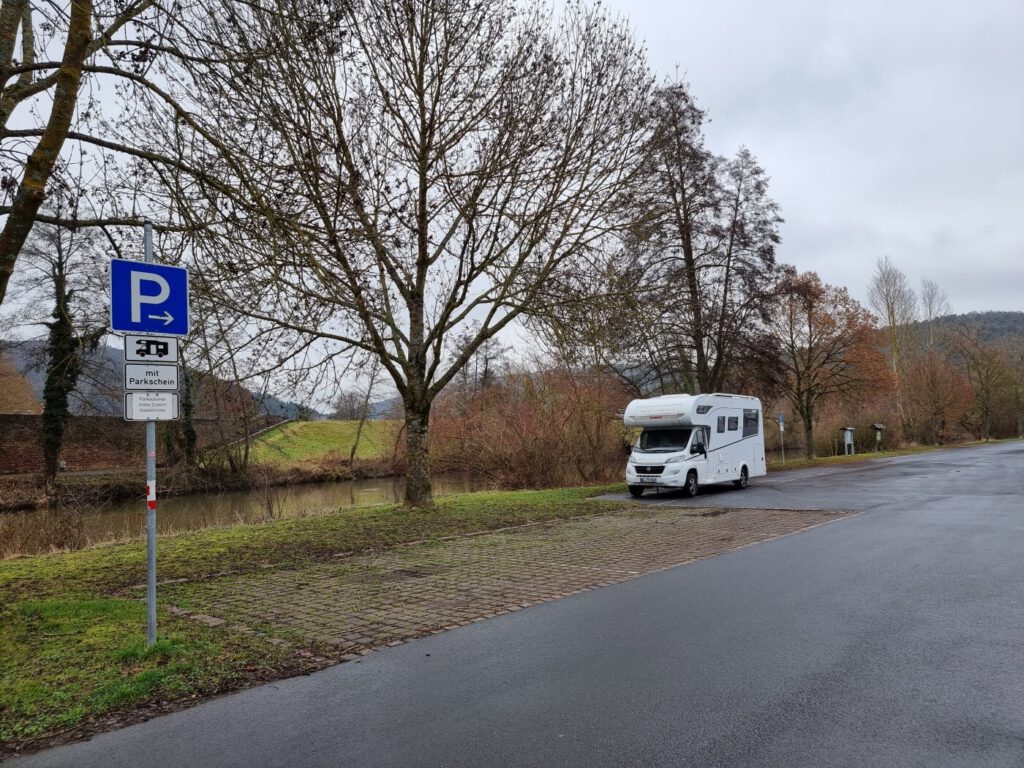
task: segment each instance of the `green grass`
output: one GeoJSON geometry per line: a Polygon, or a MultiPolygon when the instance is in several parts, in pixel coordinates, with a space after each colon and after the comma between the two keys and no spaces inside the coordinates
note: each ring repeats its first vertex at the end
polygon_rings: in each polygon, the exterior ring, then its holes
{"type": "Polygon", "coordinates": [[[768,461],[768,468],[770,472],[855,463],[882,458],[891,458],[922,453],[949,448],[963,447],[960,445],[948,446],[918,446],[875,452],[865,452],[852,455],[820,456],[813,459],[804,458],[801,452],[787,458],[784,466],[780,459],[773,458],[768,461]]]}
{"type": "MultiPolygon", "coordinates": [[[[145,580],[145,542],[134,542],[65,553],[0,560],[0,757],[7,750],[109,715],[239,687],[244,683],[309,669],[309,661],[264,639],[177,618],[160,610],[160,641],[151,649],[145,647],[145,603],[137,586],[145,580]]],[[[271,563],[287,567],[329,558],[338,553],[379,549],[414,541],[610,511],[625,505],[588,498],[623,486],[511,492],[484,492],[439,498],[433,510],[409,510],[397,505],[342,510],[329,515],[163,536],[158,540],[158,579],[199,579],[226,572],[254,572],[271,563]]]]}
{"type": "MultiPolygon", "coordinates": [[[[318,462],[333,459],[347,459],[354,443],[359,421],[333,421],[290,422],[266,432],[255,439],[251,448],[251,458],[257,462],[273,464],[286,464],[318,462]]],[[[356,457],[363,460],[381,459],[391,455],[399,426],[398,422],[386,420],[365,421],[356,457]]]]}
{"type": "Polygon", "coordinates": [[[853,455],[821,456],[811,459],[805,459],[800,451],[788,455],[784,467],[780,459],[772,458],[767,463],[768,471],[778,471],[853,463],[882,458],[890,458],[917,454],[940,450],[947,450],[975,446],[1016,441],[1020,438],[1001,438],[999,439],[980,440],[961,443],[952,443],[941,445],[921,445],[887,450],[879,452],[867,451],[853,455]]]}
{"type": "Polygon", "coordinates": [[[236,686],[238,682],[252,676],[253,659],[258,659],[264,676],[269,676],[268,666],[292,664],[285,651],[261,638],[222,631],[166,615],[160,615],[161,638],[152,649],[145,646],[145,605],[143,601],[100,597],[75,599],[53,598],[21,601],[0,610],[0,745],[25,744],[33,739],[78,726],[85,719],[128,709],[144,702],[163,701],[213,693],[236,686]]]}
{"type": "MultiPolygon", "coordinates": [[[[200,578],[213,573],[250,571],[272,564],[300,564],[330,557],[339,552],[365,551],[433,537],[455,535],[542,520],[572,517],[601,511],[616,503],[596,501],[587,498],[612,488],[578,488],[535,491],[482,492],[440,497],[432,510],[416,510],[397,505],[342,509],[332,514],[162,536],[158,543],[159,579],[200,578]]],[[[145,580],[146,557],[144,540],[63,553],[0,561],[0,600],[67,594],[117,594],[145,580]]]]}

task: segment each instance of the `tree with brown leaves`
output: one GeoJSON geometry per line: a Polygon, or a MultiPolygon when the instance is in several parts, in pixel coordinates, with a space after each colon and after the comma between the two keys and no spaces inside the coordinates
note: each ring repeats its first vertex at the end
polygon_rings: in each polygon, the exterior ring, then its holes
{"type": "Polygon", "coordinates": [[[781,300],[771,322],[782,349],[783,393],[801,420],[804,431],[806,457],[815,457],[814,430],[816,408],[827,398],[852,393],[867,387],[888,385],[885,362],[875,347],[875,320],[871,313],[850,297],[846,289],[822,283],[817,274],[810,272],[799,274],[792,272],[784,280],[780,290],[781,300]]]}

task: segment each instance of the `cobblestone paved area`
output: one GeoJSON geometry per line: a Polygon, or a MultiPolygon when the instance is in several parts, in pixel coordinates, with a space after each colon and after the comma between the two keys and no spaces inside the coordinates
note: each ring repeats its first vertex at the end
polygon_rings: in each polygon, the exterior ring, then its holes
{"type": "Polygon", "coordinates": [[[312,566],[222,578],[198,584],[169,585],[161,590],[161,601],[179,605],[203,621],[265,632],[304,645],[329,646],[335,653],[350,654],[455,627],[582,591],[622,581],[841,518],[842,513],[742,509],[712,510],[661,508],[585,518],[408,546],[378,554],[354,556],[312,566]]]}

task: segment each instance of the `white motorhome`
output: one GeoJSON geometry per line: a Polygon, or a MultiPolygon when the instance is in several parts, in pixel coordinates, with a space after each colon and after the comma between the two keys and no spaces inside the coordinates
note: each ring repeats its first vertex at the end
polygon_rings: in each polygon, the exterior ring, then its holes
{"type": "Polygon", "coordinates": [[[730,482],[740,489],[746,487],[749,478],[766,475],[764,433],[761,402],[755,397],[716,393],[704,395],[679,394],[633,400],[625,410],[623,418],[626,427],[641,427],[642,431],[629,457],[626,472],[626,482],[631,496],[640,497],[646,488],[665,489],[682,489],[686,496],[696,495],[699,485],[730,482]]]}

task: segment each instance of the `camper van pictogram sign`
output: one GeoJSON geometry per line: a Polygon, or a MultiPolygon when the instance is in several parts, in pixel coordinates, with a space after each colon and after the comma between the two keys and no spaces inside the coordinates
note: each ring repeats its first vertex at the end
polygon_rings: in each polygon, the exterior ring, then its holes
{"type": "Polygon", "coordinates": [[[125,361],[130,362],[149,362],[172,363],[178,362],[178,338],[162,336],[142,336],[129,334],[124,337],[124,345],[125,361]]]}

